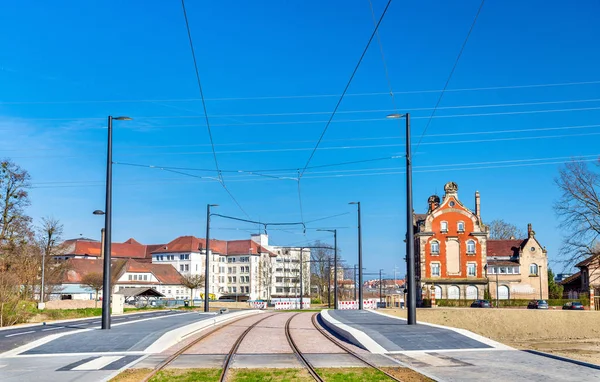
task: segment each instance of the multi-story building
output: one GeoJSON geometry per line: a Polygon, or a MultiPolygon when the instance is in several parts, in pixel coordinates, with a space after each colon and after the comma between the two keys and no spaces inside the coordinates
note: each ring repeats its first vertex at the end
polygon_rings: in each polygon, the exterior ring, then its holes
{"type": "Polygon", "coordinates": [[[428,198],[429,207],[427,214],[415,214],[415,252],[418,258],[416,273],[423,295],[428,296],[432,288],[437,299],[476,299],[483,298],[486,289],[494,299],[498,293],[500,299],[519,298],[540,298],[540,290],[543,298],[547,298],[547,252],[535,238],[535,234],[529,225],[527,238],[523,240],[489,240],[488,228],[482,223],[479,191],[475,193],[475,208],[474,213],[458,199],[458,187],[456,183],[450,182],[444,186],[445,194],[441,200],[436,194],[428,198]]]}

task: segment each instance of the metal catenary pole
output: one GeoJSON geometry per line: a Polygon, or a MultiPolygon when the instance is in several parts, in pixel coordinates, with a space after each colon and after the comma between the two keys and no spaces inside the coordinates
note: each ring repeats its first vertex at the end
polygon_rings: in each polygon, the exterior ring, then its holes
{"type": "Polygon", "coordinates": [[[408,288],[408,302],[407,323],[410,325],[416,325],[416,289],[415,264],[414,241],[413,216],[412,185],[412,168],[411,145],[410,116],[407,112],[405,116],[406,124],[406,161],[407,201],[406,210],[407,216],[407,244],[406,248],[407,258],[408,288]]]}

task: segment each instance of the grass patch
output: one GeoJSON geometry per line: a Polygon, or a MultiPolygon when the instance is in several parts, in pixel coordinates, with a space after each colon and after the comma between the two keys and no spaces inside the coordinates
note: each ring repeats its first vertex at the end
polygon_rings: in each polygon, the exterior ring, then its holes
{"type": "Polygon", "coordinates": [[[81,308],[79,309],[47,309],[38,311],[39,315],[44,317],[48,320],[55,320],[77,318],[84,318],[88,317],[101,316],[102,312],[102,308],[81,308]]]}
{"type": "Polygon", "coordinates": [[[328,382],[388,382],[393,380],[380,371],[370,368],[325,368],[323,369],[316,369],[317,373],[328,382]]]}
{"type": "Polygon", "coordinates": [[[384,367],[383,370],[399,379],[404,382],[435,382],[434,380],[427,377],[409,368],[401,367],[384,367]]]}
{"type": "Polygon", "coordinates": [[[150,369],[129,369],[122,372],[115,377],[110,380],[110,382],[138,382],[143,380],[152,370],[150,369]]]}
{"type": "Polygon", "coordinates": [[[210,382],[219,380],[221,369],[167,369],[160,372],[149,381],[152,382],[190,382],[203,381],[210,382]]]}
{"type": "Polygon", "coordinates": [[[313,380],[306,370],[302,369],[231,369],[228,375],[228,380],[234,382],[304,382],[313,381],[313,380]]]}

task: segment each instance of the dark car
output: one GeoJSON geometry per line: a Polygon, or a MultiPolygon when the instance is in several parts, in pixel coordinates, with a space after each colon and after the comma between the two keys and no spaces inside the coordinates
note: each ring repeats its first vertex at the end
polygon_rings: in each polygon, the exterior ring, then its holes
{"type": "Polygon", "coordinates": [[[547,301],[543,300],[533,300],[528,303],[527,309],[548,309],[548,305],[547,301]]]}
{"type": "Polygon", "coordinates": [[[568,302],[564,304],[562,309],[565,310],[584,310],[584,307],[582,303],[580,302],[568,302]]]}
{"type": "Polygon", "coordinates": [[[487,300],[475,300],[471,305],[472,308],[491,308],[491,305],[489,301],[487,300]]]}

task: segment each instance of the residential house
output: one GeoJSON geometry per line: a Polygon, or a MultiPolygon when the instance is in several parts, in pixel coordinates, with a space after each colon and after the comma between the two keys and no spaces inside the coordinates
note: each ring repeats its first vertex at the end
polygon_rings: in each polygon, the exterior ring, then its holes
{"type": "Polygon", "coordinates": [[[600,295],[600,253],[592,255],[575,265],[580,271],[567,278],[559,283],[559,284],[564,286],[563,293],[565,297],[574,299],[579,298],[579,294],[584,293],[589,293],[590,289],[594,289],[596,296],[600,295]]]}
{"type": "MultiPolygon", "coordinates": [[[[64,241],[62,246],[63,250],[61,255],[55,257],[60,260],[77,259],[99,259],[103,257],[103,253],[102,242],[93,239],[85,238],[78,238],[64,241]]],[[[140,243],[132,238],[122,243],[111,243],[111,258],[122,259],[134,259],[140,262],[151,262],[151,252],[160,245],[145,245],[140,243]]]]}

